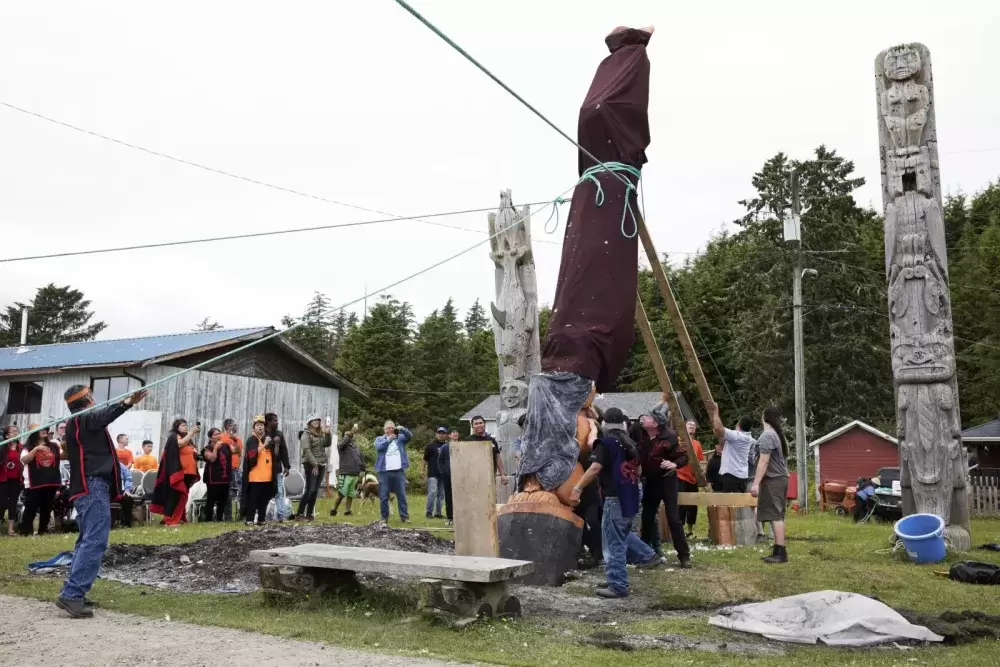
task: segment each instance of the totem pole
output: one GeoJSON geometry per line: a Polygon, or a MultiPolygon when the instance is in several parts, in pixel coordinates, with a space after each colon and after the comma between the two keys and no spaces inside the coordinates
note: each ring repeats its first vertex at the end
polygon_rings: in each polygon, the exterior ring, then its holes
{"type": "Polygon", "coordinates": [[[536,276],[531,246],[529,206],[519,212],[514,207],[510,190],[501,191],[499,211],[488,215],[488,221],[491,245],[491,258],[495,264],[496,301],[491,304],[492,322],[499,364],[501,407],[497,419],[496,437],[503,453],[505,469],[511,475],[515,473],[512,445],[521,432],[517,424],[519,417],[526,413],[529,377],[540,372],[540,355],[536,276]]]}
{"type": "Polygon", "coordinates": [[[927,513],[942,517],[947,525],[946,534],[954,548],[962,552],[971,548],[966,478],[968,461],[962,443],[944,224],[943,220],[930,53],[924,45],[915,43],[892,47],[879,54],[875,62],[885,238],[892,371],[894,381],[904,514],[927,513]]]}

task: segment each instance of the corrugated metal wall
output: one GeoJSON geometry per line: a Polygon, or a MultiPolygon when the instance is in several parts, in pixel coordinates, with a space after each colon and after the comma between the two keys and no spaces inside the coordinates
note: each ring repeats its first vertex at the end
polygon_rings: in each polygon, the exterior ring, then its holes
{"type": "MultiPolygon", "coordinates": [[[[166,434],[174,420],[182,417],[193,423],[200,420],[205,433],[211,427],[221,427],[223,419],[232,418],[238,422],[240,436],[246,437],[254,415],[270,411],[279,415],[281,429],[289,440],[291,465],[299,467],[297,433],[304,427],[306,417],[311,413],[332,417],[333,428],[337,428],[339,392],[336,388],[310,386],[201,371],[190,371],[155,388],[142,404],[142,409],[163,412],[162,434],[166,434]]],[[[92,377],[120,376],[119,370],[97,369],[92,371],[78,371],[36,376],[7,377],[0,380],[0,395],[6,395],[9,381],[39,381],[43,383],[42,413],[33,415],[4,415],[3,424],[16,423],[23,429],[31,423],[47,421],[67,414],[63,394],[68,387],[75,384],[89,385],[92,377]]],[[[130,369],[131,373],[143,378],[150,384],[182,369],[165,366],[152,366],[145,369],[130,369]]]]}
{"type": "Polygon", "coordinates": [[[819,471],[820,481],[836,481],[853,483],[860,477],[873,477],[881,467],[895,467],[899,465],[899,458],[897,446],[859,427],[855,427],[838,437],[819,446],[819,471]]]}

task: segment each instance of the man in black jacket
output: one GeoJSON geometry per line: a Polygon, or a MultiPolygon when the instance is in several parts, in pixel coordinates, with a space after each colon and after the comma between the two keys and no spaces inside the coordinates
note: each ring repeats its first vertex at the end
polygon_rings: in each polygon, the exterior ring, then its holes
{"type": "Polygon", "coordinates": [[[291,517],[291,511],[285,511],[285,495],[284,478],[288,476],[291,469],[289,461],[288,444],[283,434],[278,428],[278,416],[274,413],[266,413],[265,418],[265,431],[270,436],[273,449],[281,464],[283,473],[277,480],[277,494],[274,500],[276,517],[279,522],[291,517]]]}
{"type": "Polygon", "coordinates": [[[145,390],[138,391],[118,403],[106,405],[91,411],[83,412],[95,404],[90,387],[83,385],[74,385],[66,391],[64,397],[69,409],[74,415],[67,423],[65,438],[66,451],[70,466],[69,496],[77,512],[78,537],[75,544],[73,561],[56,605],[74,618],[93,617],[92,607],[86,597],[99,573],[103,556],[107,548],[111,524],[111,502],[119,498],[121,486],[119,462],[111,436],[107,430],[108,426],[148,394],[145,390]]]}

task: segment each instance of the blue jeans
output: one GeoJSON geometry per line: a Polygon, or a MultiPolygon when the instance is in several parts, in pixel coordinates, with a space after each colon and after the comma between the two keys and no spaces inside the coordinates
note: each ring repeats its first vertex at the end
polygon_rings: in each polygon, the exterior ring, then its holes
{"type": "Polygon", "coordinates": [[[444,499],[444,485],[438,477],[428,477],[427,482],[427,490],[426,515],[440,516],[444,499]]]}
{"type": "Polygon", "coordinates": [[[629,587],[626,569],[626,563],[642,564],[657,559],[656,553],[632,532],[632,517],[624,518],[621,513],[621,506],[618,497],[608,497],[604,502],[602,521],[603,553],[606,575],[610,590],[619,595],[627,595],[629,587]]]}
{"type": "Polygon", "coordinates": [[[277,493],[275,499],[276,516],[278,520],[284,520],[291,516],[291,511],[285,509],[285,487],[284,483],[285,479],[283,474],[279,472],[277,480],[277,493]]]}
{"type": "Polygon", "coordinates": [[[387,522],[389,515],[389,494],[395,494],[400,518],[404,520],[408,519],[408,507],[405,486],[405,470],[395,470],[393,471],[385,471],[377,473],[379,483],[381,519],[387,522]]]}
{"type": "Polygon", "coordinates": [[[80,600],[89,592],[100,571],[103,556],[107,548],[111,526],[110,485],[105,478],[87,476],[86,481],[88,493],[75,499],[74,504],[77,514],[76,520],[79,532],[74,549],[73,561],[59,597],[71,600],[80,600]]]}

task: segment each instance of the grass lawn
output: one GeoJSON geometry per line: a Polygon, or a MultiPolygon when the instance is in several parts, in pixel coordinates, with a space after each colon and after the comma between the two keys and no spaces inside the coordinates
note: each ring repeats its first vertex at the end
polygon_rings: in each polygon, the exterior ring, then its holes
{"type": "MultiPolygon", "coordinates": [[[[481,624],[459,633],[430,623],[416,615],[413,596],[367,595],[358,599],[329,599],[311,603],[280,605],[266,604],[260,595],[194,595],[101,581],[91,594],[104,608],[146,616],[250,630],[371,651],[508,665],[616,665],[626,660],[630,667],[670,664],[721,667],[752,664],[759,667],[804,662],[812,667],[856,665],[877,666],[944,663],[963,666],[996,665],[1000,659],[1000,642],[988,639],[962,646],[939,646],[909,650],[858,650],[787,646],[785,657],[755,657],[686,650],[641,650],[628,653],[577,644],[575,640],[605,629],[624,634],[683,634],[752,644],[755,638],[714,628],[706,624],[707,612],[663,613],[638,621],[625,620],[611,628],[573,620],[527,617],[519,621],[481,624]]],[[[891,606],[928,613],[971,610],[1000,615],[1000,596],[996,588],[955,583],[934,574],[948,565],[915,566],[878,551],[885,548],[892,527],[880,525],[856,526],[848,519],[818,514],[789,518],[789,564],[769,567],[759,561],[763,548],[694,552],[694,570],[644,573],[634,585],[652,587],[664,608],[690,608],[742,599],[761,600],[815,590],[835,589],[875,595],[891,606]]],[[[0,593],[54,600],[59,588],[57,579],[27,576],[25,564],[71,549],[75,535],[0,539],[0,593]]],[[[176,528],[152,527],[113,531],[112,542],[156,544],[186,542],[241,528],[234,525],[198,524],[176,528]]],[[[973,524],[974,544],[1000,541],[1000,520],[976,520],[973,524]]],[[[443,521],[423,519],[423,497],[412,497],[413,527],[443,527],[443,521]]],[[[330,501],[324,500],[317,510],[322,520],[367,523],[377,518],[374,512],[355,517],[327,517],[330,501]]],[[[587,588],[571,582],[565,590],[579,594],[581,614],[594,603],[587,588]]],[[[969,558],[1000,563],[1000,554],[977,550],[969,558]]],[[[697,534],[707,532],[702,523],[697,534]]]]}

